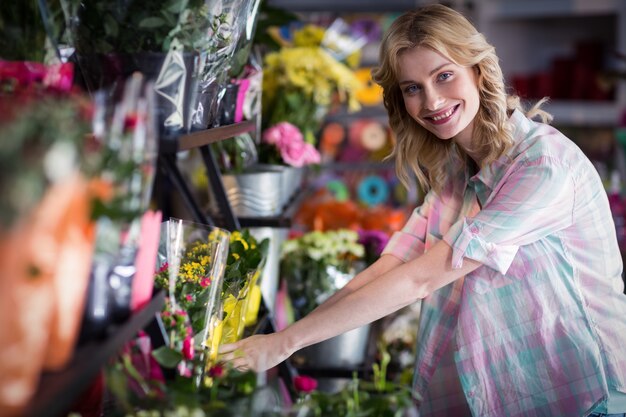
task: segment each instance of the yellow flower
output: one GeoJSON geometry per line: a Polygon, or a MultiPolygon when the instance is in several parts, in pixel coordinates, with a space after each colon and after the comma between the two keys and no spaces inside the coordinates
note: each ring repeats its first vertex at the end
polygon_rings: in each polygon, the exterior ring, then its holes
{"type": "Polygon", "coordinates": [[[243,238],[242,234],[238,231],[235,231],[231,233],[230,241],[231,243],[236,242],[241,242],[245,250],[249,250],[249,245],[247,241],[243,238]]]}
{"type": "Polygon", "coordinates": [[[293,43],[295,47],[305,46],[313,46],[315,47],[320,46],[325,34],[325,29],[321,27],[316,25],[309,24],[298,30],[294,31],[293,36],[293,43]]]}

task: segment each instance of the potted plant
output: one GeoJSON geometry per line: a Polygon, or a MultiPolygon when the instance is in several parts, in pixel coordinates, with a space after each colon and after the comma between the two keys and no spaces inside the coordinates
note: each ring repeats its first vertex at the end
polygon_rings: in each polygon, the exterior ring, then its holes
{"type": "MultiPolygon", "coordinates": [[[[286,284],[295,319],[300,319],[314,309],[347,283],[361,270],[365,267],[365,248],[359,241],[359,232],[344,229],[336,230],[308,232],[297,238],[290,239],[284,242],[281,255],[280,274],[286,284]]],[[[354,368],[364,362],[369,338],[370,326],[366,325],[304,349],[294,355],[297,362],[306,367],[333,368],[354,368]]]]}

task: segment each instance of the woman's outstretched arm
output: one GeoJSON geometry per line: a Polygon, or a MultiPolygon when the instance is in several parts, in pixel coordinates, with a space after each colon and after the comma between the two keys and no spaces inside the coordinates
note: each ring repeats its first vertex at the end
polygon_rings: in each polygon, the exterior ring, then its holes
{"type": "MultiPolygon", "coordinates": [[[[280,332],[268,335],[256,335],[232,344],[223,345],[220,349],[223,360],[231,361],[234,367],[243,370],[263,371],[276,365],[298,350],[374,321],[399,309],[462,277],[483,264],[466,258],[461,268],[455,270],[451,266],[452,249],[445,241],[441,241],[425,254],[412,261],[398,265],[378,276],[365,276],[366,283],[353,290],[347,290],[324,308],[316,309],[308,315],[280,332]]],[[[388,260],[380,264],[389,266],[388,260]]]]}

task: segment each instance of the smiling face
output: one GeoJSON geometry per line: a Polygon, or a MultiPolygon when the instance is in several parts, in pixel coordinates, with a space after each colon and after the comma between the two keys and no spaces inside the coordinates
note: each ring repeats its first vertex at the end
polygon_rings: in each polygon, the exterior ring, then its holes
{"type": "Polygon", "coordinates": [[[478,111],[480,103],[479,93],[477,85],[477,75],[474,69],[457,65],[439,53],[424,47],[419,46],[403,51],[399,57],[399,70],[398,79],[407,113],[423,127],[442,140],[453,139],[466,150],[470,150],[473,121],[478,111]]]}

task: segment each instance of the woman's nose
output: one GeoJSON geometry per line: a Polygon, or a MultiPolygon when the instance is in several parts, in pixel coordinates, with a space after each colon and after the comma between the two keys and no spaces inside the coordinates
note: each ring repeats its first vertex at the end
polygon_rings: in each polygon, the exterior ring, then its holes
{"type": "Polygon", "coordinates": [[[424,88],[424,106],[426,110],[433,111],[437,110],[440,108],[444,101],[439,91],[435,88],[424,88]]]}

